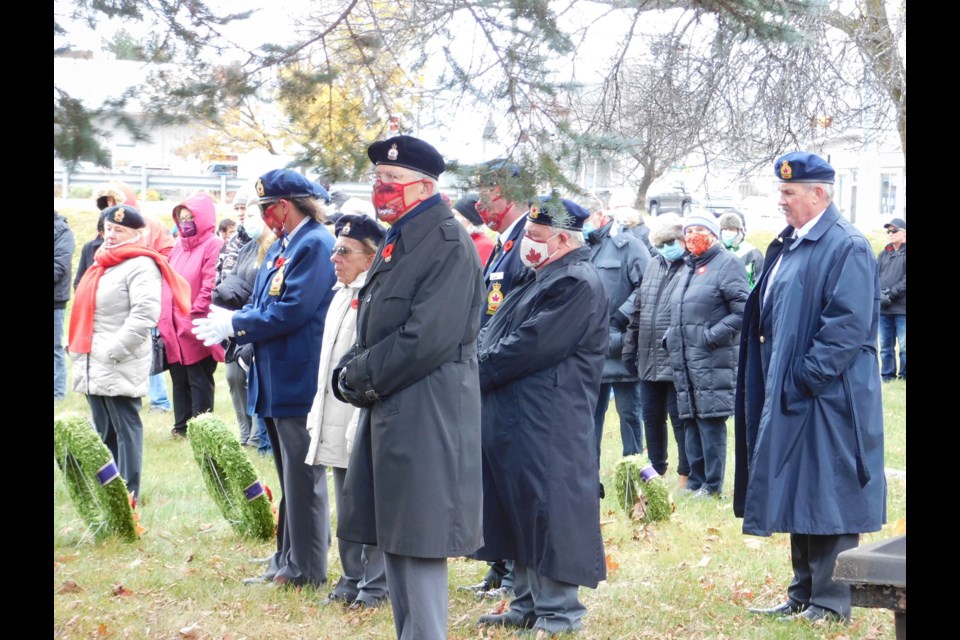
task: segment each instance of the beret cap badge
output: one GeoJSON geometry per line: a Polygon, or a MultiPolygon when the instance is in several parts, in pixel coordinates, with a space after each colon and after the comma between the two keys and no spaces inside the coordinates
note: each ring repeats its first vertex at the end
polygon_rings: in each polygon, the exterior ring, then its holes
{"type": "Polygon", "coordinates": [[[387,158],[392,161],[398,159],[398,153],[397,144],[393,143],[387,154],[387,158]]]}
{"type": "Polygon", "coordinates": [[[259,197],[264,197],[265,191],[263,183],[262,178],[258,178],[256,185],[256,190],[259,197]]]}
{"type": "Polygon", "coordinates": [[[529,213],[529,217],[535,219],[538,217],[539,213],[539,206],[537,205],[531,205],[530,208],[529,213]]]}
{"type": "Polygon", "coordinates": [[[788,180],[792,179],[793,174],[793,170],[788,161],[783,161],[780,167],[780,176],[782,180],[788,180]]]}
{"type": "Polygon", "coordinates": [[[341,233],[341,235],[349,237],[351,226],[349,222],[342,228],[341,233]]]}
{"type": "Polygon", "coordinates": [[[114,222],[120,223],[124,220],[125,213],[124,209],[121,207],[115,211],[113,216],[114,222]]]}

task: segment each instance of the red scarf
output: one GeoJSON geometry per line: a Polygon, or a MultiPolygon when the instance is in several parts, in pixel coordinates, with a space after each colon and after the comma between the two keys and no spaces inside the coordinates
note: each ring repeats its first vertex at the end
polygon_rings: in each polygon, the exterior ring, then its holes
{"type": "Polygon", "coordinates": [[[189,313],[191,307],[189,283],[171,268],[166,258],[154,250],[142,245],[125,245],[113,248],[102,247],[96,252],[94,262],[83,275],[76,290],[70,320],[68,343],[68,350],[73,353],[90,353],[94,328],[94,316],[97,290],[100,278],[108,268],[115,266],[130,258],[145,256],[153,259],[172,292],[174,303],[184,314],[189,313]]]}

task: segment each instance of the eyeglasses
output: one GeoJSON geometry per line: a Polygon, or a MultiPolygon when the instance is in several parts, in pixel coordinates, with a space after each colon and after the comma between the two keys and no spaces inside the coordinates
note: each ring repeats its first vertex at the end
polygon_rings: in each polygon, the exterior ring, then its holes
{"type": "Polygon", "coordinates": [[[889,234],[895,234],[899,232],[900,230],[901,229],[893,228],[887,228],[886,233],[889,234]]]}
{"type": "Polygon", "coordinates": [[[362,254],[366,254],[370,252],[361,250],[357,250],[349,249],[344,246],[333,247],[333,253],[342,256],[352,253],[362,254]]]}

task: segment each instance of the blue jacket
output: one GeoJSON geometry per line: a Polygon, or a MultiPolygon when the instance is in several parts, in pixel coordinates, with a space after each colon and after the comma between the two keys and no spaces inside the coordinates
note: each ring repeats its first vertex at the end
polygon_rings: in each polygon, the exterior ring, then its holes
{"type": "Polygon", "coordinates": [[[523,214],[517,221],[504,243],[504,247],[499,253],[495,250],[490,256],[484,268],[484,302],[480,312],[481,316],[480,327],[483,328],[496,311],[491,309],[491,295],[494,291],[494,285],[498,285],[494,294],[500,296],[499,300],[501,305],[510,291],[533,278],[533,271],[524,265],[520,256],[520,243],[525,231],[525,223],[527,219],[527,214],[523,214]]]}
{"type": "Polygon", "coordinates": [[[742,329],[735,420],[736,439],[735,514],[744,518],[743,533],[764,536],[776,532],[818,535],[851,534],[878,531],[886,518],[881,384],[877,358],[877,333],[880,289],[877,264],[868,241],[831,205],[810,232],[800,239],[790,239],[793,229],[788,227],[771,244],[764,259],[767,267],[746,302],[742,329]],[[779,256],[781,260],[773,282],[767,283],[779,256]],[[769,286],[767,301],[761,306],[762,295],[769,286]]]}
{"type": "Polygon", "coordinates": [[[252,301],[234,315],[233,324],[238,344],[254,343],[254,365],[251,369],[248,387],[248,413],[271,418],[305,416],[309,413],[318,384],[319,359],[325,315],[333,295],[336,278],[331,260],[334,238],[323,225],[311,219],[294,235],[286,249],[281,252],[281,241],[275,242],[268,252],[257,274],[253,289],[252,301]],[[282,255],[282,265],[276,265],[282,255]]]}

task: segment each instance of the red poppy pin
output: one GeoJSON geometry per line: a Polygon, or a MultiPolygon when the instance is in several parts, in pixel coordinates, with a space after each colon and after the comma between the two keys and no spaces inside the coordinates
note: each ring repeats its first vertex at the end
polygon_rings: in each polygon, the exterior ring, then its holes
{"type": "Polygon", "coordinates": [[[707,272],[707,266],[703,265],[696,270],[697,275],[701,275],[707,272]]]}
{"type": "Polygon", "coordinates": [[[394,243],[389,243],[384,247],[381,255],[386,262],[390,262],[392,258],[392,254],[394,249],[394,243]]]}
{"type": "Polygon", "coordinates": [[[503,250],[504,252],[508,252],[513,248],[514,244],[513,240],[508,240],[503,246],[503,250]]]}
{"type": "Polygon", "coordinates": [[[275,269],[283,266],[285,262],[285,257],[281,256],[276,259],[276,260],[274,264],[275,269]]]}
{"type": "Polygon", "coordinates": [[[351,309],[357,310],[359,301],[358,299],[354,299],[351,303],[351,309]]]}

